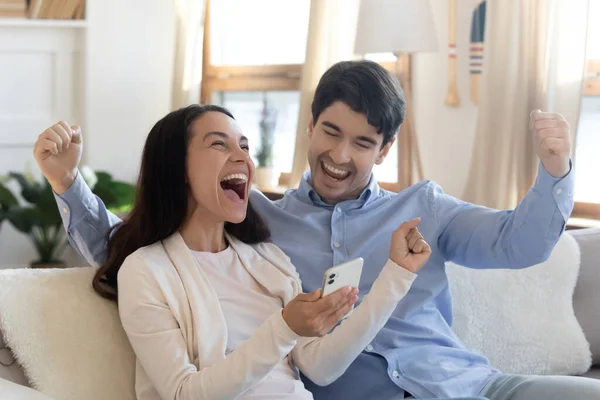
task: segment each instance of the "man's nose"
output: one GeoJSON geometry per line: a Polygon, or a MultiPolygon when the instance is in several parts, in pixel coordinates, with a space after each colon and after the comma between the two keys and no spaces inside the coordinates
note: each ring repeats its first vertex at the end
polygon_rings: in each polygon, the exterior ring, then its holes
{"type": "Polygon", "coordinates": [[[345,164],[351,162],[350,152],[350,148],[349,143],[341,142],[330,152],[330,156],[333,162],[339,165],[345,164]]]}

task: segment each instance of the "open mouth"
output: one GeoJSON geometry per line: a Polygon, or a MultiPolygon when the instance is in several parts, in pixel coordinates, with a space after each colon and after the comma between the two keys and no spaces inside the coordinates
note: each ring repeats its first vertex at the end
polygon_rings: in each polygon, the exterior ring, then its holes
{"type": "Polygon", "coordinates": [[[334,181],[339,182],[343,181],[348,178],[351,174],[351,172],[347,170],[337,167],[322,160],[321,165],[323,173],[334,181]]]}
{"type": "Polygon", "coordinates": [[[237,202],[241,202],[245,200],[246,194],[246,187],[248,180],[247,175],[242,173],[235,174],[231,174],[226,176],[221,180],[220,185],[224,192],[227,197],[232,200],[237,202]]]}

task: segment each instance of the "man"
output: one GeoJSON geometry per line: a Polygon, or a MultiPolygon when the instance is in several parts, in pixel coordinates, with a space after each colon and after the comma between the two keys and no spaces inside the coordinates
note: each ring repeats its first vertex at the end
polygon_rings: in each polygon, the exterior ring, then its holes
{"type": "MultiPolygon", "coordinates": [[[[368,60],[337,63],[324,74],[316,90],[308,132],[310,143],[308,155],[310,169],[297,189],[288,191],[280,201],[271,202],[258,192],[252,194],[251,201],[269,224],[274,242],[288,254],[299,271],[306,292],[319,288],[325,269],[360,256],[366,260],[359,291],[365,295],[388,258],[391,234],[402,222],[421,216],[420,231],[433,250],[430,259],[386,325],[342,377],[328,387],[319,387],[305,378],[305,383],[316,399],[386,399],[482,396],[494,399],[524,400],[577,398],[583,400],[600,398],[600,381],[570,377],[532,377],[504,375],[492,367],[484,356],[465,348],[450,328],[452,320],[451,298],[444,268],[445,260],[474,268],[524,268],[546,260],[560,236],[573,206],[573,175],[570,162],[571,139],[568,125],[560,115],[536,112],[531,117],[535,149],[541,161],[537,181],[515,211],[492,210],[462,202],[443,193],[439,186],[431,182],[421,182],[397,194],[382,190],[373,177],[372,167],[384,161],[404,118],[405,103],[400,85],[385,69],[368,60]]],[[[39,155],[50,141],[56,143],[56,155],[44,159],[37,157],[43,173],[51,183],[72,244],[92,263],[101,264],[106,258],[106,233],[118,221],[91,192],[77,172],[81,149],[81,135],[64,124],[41,134],[34,154],[39,155]]]]}

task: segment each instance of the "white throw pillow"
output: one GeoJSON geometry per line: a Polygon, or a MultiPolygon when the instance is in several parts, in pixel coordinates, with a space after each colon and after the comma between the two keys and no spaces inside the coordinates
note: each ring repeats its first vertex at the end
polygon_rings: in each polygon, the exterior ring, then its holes
{"type": "Polygon", "coordinates": [[[23,367],[33,387],[50,397],[62,400],[135,400],[135,357],[121,325],[116,304],[102,298],[94,292],[91,285],[94,269],[88,268],[41,270],[24,269],[0,271],[0,329],[5,335],[6,341],[23,367]]]}
{"type": "Polygon", "coordinates": [[[473,270],[447,262],[447,272],[453,297],[454,313],[453,330],[463,341],[467,347],[477,350],[488,357],[492,365],[505,373],[575,375],[585,373],[591,365],[591,354],[588,342],[574,314],[572,299],[579,271],[580,257],[578,245],[572,236],[565,232],[546,262],[521,270],[473,270]]]}

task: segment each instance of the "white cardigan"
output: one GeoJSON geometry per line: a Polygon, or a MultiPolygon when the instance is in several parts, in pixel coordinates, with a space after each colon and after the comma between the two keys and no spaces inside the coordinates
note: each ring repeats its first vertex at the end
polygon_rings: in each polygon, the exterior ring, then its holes
{"type": "MultiPolygon", "coordinates": [[[[283,321],[281,310],[273,314],[253,333],[249,339],[226,356],[227,330],[225,320],[216,294],[179,233],[175,233],[169,238],[138,250],[126,259],[118,274],[119,310],[122,323],[137,357],[136,376],[136,391],[139,400],[159,399],[198,400],[234,399],[264,377],[291,351],[292,362],[310,379],[318,385],[328,385],[342,374],[384,325],[394,310],[398,301],[406,294],[416,276],[390,261],[384,267],[369,293],[351,315],[329,334],[319,338],[300,338],[283,321]]],[[[285,305],[301,292],[301,284],[297,273],[289,258],[275,245],[267,243],[248,245],[228,236],[229,242],[250,274],[285,305]],[[252,252],[257,252],[264,261],[250,265],[248,261],[252,252]]]]}

